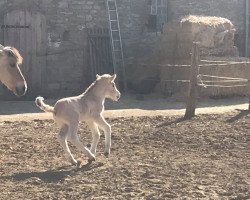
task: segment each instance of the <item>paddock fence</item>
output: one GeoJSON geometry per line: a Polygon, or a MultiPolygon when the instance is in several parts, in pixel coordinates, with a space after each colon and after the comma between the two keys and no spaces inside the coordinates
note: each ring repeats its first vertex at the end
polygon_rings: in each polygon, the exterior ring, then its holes
{"type": "Polygon", "coordinates": [[[238,90],[242,88],[246,88],[247,94],[246,94],[249,98],[249,105],[248,109],[250,110],[250,78],[249,80],[250,74],[245,74],[244,78],[238,76],[238,77],[233,74],[235,76],[226,76],[214,75],[207,73],[205,74],[200,72],[202,68],[210,67],[211,68],[218,69],[222,67],[234,67],[238,65],[243,66],[250,63],[250,62],[231,62],[219,61],[215,61],[211,64],[199,64],[202,62],[207,63],[212,61],[202,60],[200,58],[200,52],[199,43],[194,43],[192,49],[190,78],[188,94],[187,105],[185,114],[185,118],[192,118],[195,114],[196,105],[198,93],[198,87],[201,87],[205,89],[214,88],[219,89],[224,88],[222,89],[230,90],[234,89],[238,90]]]}
{"type": "Polygon", "coordinates": [[[185,94],[185,99],[187,104],[186,107],[185,118],[190,118],[195,116],[196,103],[199,95],[205,92],[210,95],[216,97],[220,97],[238,95],[243,95],[249,97],[249,111],[250,109],[250,62],[246,60],[247,61],[213,60],[202,60],[200,57],[200,50],[199,43],[193,43],[191,55],[191,64],[165,64],[143,63],[129,63],[135,66],[139,66],[143,69],[150,68],[160,68],[165,70],[165,74],[161,74],[161,78],[157,77],[148,78],[144,76],[143,81],[160,82],[164,87],[176,85],[180,85],[187,96],[185,94]]]}

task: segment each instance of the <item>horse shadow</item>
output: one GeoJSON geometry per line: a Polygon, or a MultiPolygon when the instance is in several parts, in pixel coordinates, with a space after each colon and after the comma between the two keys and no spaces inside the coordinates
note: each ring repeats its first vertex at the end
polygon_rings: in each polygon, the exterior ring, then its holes
{"type": "Polygon", "coordinates": [[[250,110],[245,110],[237,109],[235,110],[239,111],[236,115],[231,118],[226,120],[227,123],[232,123],[250,114],[250,110]]]}
{"type": "Polygon", "coordinates": [[[0,180],[7,180],[24,181],[34,178],[42,182],[49,183],[56,183],[62,181],[64,181],[66,177],[71,177],[76,175],[79,173],[81,173],[93,170],[94,169],[100,167],[104,165],[104,164],[99,162],[97,163],[89,163],[84,165],[80,168],[69,166],[60,167],[55,169],[39,172],[24,172],[16,173],[12,175],[6,176],[0,176],[0,180]]]}
{"type": "Polygon", "coordinates": [[[164,122],[157,125],[156,128],[160,128],[165,126],[169,126],[173,124],[181,123],[182,122],[190,120],[184,117],[181,117],[170,121],[164,122]]]}

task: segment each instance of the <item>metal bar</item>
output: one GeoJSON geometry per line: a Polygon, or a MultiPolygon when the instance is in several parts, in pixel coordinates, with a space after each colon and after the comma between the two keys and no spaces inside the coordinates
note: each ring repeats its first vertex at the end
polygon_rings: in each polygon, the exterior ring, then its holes
{"type": "Polygon", "coordinates": [[[247,80],[248,82],[248,79],[239,78],[227,77],[214,76],[210,75],[200,74],[197,76],[208,77],[221,79],[232,80],[239,80],[246,81],[247,80]]]}
{"type": "Polygon", "coordinates": [[[248,57],[248,52],[249,36],[249,16],[248,18],[249,12],[249,0],[246,0],[246,9],[245,13],[246,11],[245,22],[246,22],[245,25],[245,30],[246,28],[245,33],[245,57],[248,57]]]}
{"type": "Polygon", "coordinates": [[[216,80],[206,81],[202,80],[203,83],[228,83],[243,82],[249,82],[249,80],[245,79],[241,79],[243,80],[216,80]]]}
{"type": "Polygon", "coordinates": [[[248,86],[248,84],[240,85],[227,86],[219,85],[210,85],[202,84],[198,84],[198,86],[201,86],[205,88],[207,87],[211,87],[224,88],[231,88],[240,87],[244,87],[248,86]]]}

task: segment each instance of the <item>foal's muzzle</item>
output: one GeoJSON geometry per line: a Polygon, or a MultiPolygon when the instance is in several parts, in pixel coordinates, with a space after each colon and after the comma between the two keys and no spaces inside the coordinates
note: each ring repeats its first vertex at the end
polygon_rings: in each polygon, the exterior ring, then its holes
{"type": "Polygon", "coordinates": [[[27,87],[25,83],[24,85],[22,85],[16,86],[15,90],[15,94],[18,96],[22,96],[25,95],[26,91],[27,91],[27,87]]]}
{"type": "Polygon", "coordinates": [[[116,96],[118,102],[119,98],[120,100],[121,95],[119,92],[116,96]]]}

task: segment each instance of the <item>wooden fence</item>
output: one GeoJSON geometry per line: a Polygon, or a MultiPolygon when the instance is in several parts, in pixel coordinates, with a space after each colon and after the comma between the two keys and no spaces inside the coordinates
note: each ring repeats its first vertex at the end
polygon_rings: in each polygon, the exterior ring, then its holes
{"type": "MultiPolygon", "coordinates": [[[[190,78],[187,105],[185,114],[184,118],[189,119],[195,116],[195,111],[196,107],[198,86],[206,88],[210,87],[221,88],[234,88],[245,87],[250,85],[250,80],[248,79],[243,78],[214,76],[207,74],[200,74],[198,70],[202,67],[210,66],[214,66],[214,64],[206,64],[201,65],[200,54],[199,43],[194,43],[192,49],[190,78]],[[216,80],[206,80],[206,78],[212,78],[216,80]],[[230,85],[225,85],[222,83],[230,83],[230,85]]],[[[232,62],[224,63],[220,61],[213,61],[218,65],[223,66],[242,64],[240,63],[245,63],[249,64],[249,62],[232,62]]],[[[250,110],[250,88],[248,93],[249,97],[249,112],[250,110]]],[[[204,62],[206,63],[206,61],[202,61],[204,62]]]]}

